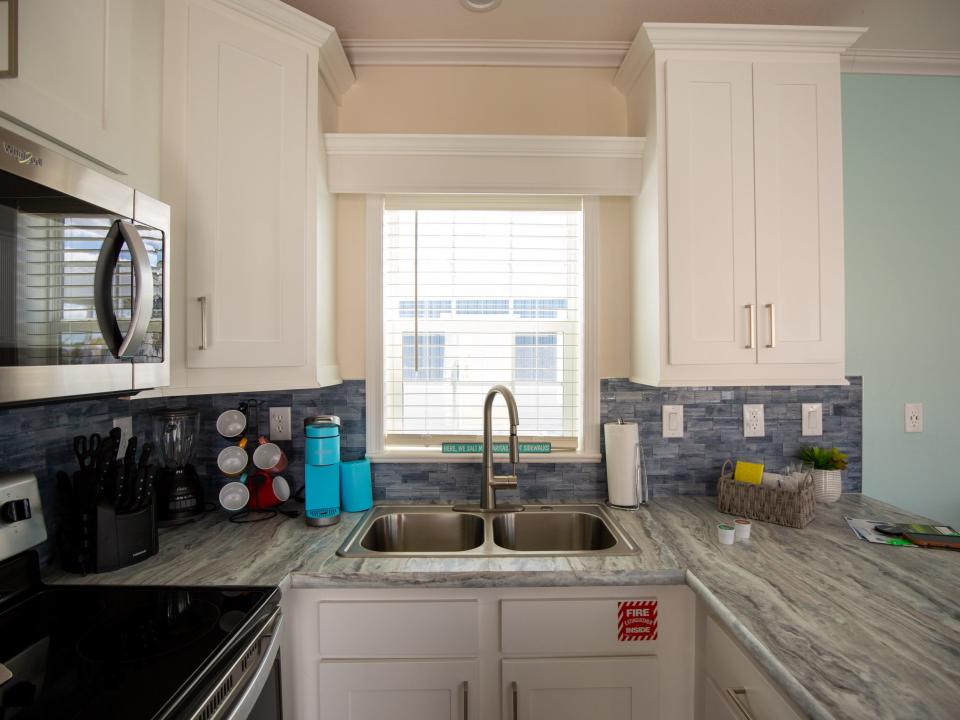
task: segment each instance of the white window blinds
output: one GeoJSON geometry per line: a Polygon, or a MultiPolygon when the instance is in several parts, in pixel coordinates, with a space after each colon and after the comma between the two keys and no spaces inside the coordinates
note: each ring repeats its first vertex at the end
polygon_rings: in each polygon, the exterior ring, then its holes
{"type": "MultiPolygon", "coordinates": [[[[488,388],[503,383],[515,393],[520,415],[520,433],[524,438],[549,440],[556,449],[577,450],[581,433],[582,403],[583,226],[581,198],[557,197],[390,196],[385,201],[383,219],[383,274],[384,426],[386,446],[435,446],[446,440],[472,440],[482,434],[482,405],[488,388]]],[[[507,428],[504,403],[495,402],[495,433],[507,428]]]]}

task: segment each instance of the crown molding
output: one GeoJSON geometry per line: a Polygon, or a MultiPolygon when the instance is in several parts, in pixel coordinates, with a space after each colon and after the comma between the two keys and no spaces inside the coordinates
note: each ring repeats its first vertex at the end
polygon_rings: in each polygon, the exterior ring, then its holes
{"type": "Polygon", "coordinates": [[[861,73],[960,76],[960,51],[937,51],[852,48],[844,52],[841,58],[841,70],[845,73],[861,73]]]}
{"type": "Polygon", "coordinates": [[[334,134],[325,134],[329,189],[335,193],[503,193],[628,195],[638,194],[640,185],[645,138],[633,137],[580,136],[452,135],[396,134],[334,134]]]}
{"type": "Polygon", "coordinates": [[[319,49],[319,70],[321,77],[339,103],[340,96],[349,89],[355,80],[354,74],[335,28],[279,0],[218,0],[222,3],[319,49]]]}
{"type": "Polygon", "coordinates": [[[614,79],[615,86],[625,93],[629,91],[655,51],[676,50],[701,51],[748,51],[774,53],[801,53],[839,55],[848,48],[865,32],[866,28],[850,27],[676,23],[643,23],[614,79]]]}
{"type": "Polygon", "coordinates": [[[474,40],[411,39],[407,40],[374,39],[352,39],[342,41],[352,66],[380,65],[407,66],[505,66],[618,68],[631,44],[627,42],[607,41],[474,40]]]}

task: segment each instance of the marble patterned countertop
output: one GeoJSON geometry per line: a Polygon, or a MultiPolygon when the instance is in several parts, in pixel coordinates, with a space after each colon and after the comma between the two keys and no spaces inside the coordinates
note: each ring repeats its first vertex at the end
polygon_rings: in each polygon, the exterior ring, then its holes
{"type": "Polygon", "coordinates": [[[217,512],[185,527],[162,531],[160,554],[135,566],[112,573],[83,577],[52,570],[44,578],[49,583],[167,585],[287,585],[294,588],[345,586],[539,586],[688,584],[803,711],[813,718],[960,718],[960,552],[874,545],[856,539],[843,520],[844,515],[895,520],[918,520],[892,506],[858,495],[848,495],[832,506],[818,505],[816,520],[803,531],[755,522],[750,541],[722,547],[717,541],[716,522],[730,518],[716,511],[713,497],[663,498],[636,512],[616,511],[618,521],[639,546],[638,554],[620,557],[436,558],[340,558],[334,553],[361,515],[347,513],[339,525],[323,530],[306,527],[301,518],[242,525],[230,523],[217,512]]]}

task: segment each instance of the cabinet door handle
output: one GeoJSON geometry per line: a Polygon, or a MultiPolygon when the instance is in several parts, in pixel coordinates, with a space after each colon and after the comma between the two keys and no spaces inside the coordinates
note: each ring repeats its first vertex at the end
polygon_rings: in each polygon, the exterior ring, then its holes
{"type": "Polygon", "coordinates": [[[745,720],[754,720],[754,718],[748,707],[744,703],[741,697],[745,699],[747,692],[745,688],[727,688],[726,692],[728,696],[732,701],[739,712],[745,720]]]}
{"type": "Polygon", "coordinates": [[[770,330],[770,343],[765,347],[770,348],[776,348],[776,322],[775,305],[772,303],[765,306],[769,310],[770,330]]]}
{"type": "Polygon", "coordinates": [[[512,699],[512,704],[513,720],[519,720],[518,688],[518,684],[515,680],[511,683],[512,699]]]}
{"type": "Polygon", "coordinates": [[[469,682],[465,680],[462,684],[462,688],[463,712],[462,714],[463,720],[469,720],[469,682]]]}
{"type": "Polygon", "coordinates": [[[200,339],[199,350],[204,350],[208,349],[207,316],[207,296],[202,296],[198,298],[200,306],[200,339]]]}
{"type": "Polygon", "coordinates": [[[747,311],[747,316],[749,339],[746,349],[756,349],[756,325],[755,304],[749,304],[744,306],[747,311]]]}

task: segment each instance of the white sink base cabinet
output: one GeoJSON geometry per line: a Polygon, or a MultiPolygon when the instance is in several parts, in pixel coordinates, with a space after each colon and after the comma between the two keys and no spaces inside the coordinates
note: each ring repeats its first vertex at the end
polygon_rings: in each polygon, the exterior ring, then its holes
{"type": "Polygon", "coordinates": [[[593,720],[694,720],[694,597],[686,585],[594,588],[372,589],[287,590],[284,600],[288,628],[283,648],[284,714],[294,720],[413,720],[493,720],[560,720],[589,717],[593,720]],[[625,641],[619,634],[620,601],[657,601],[656,639],[625,641]]]}

